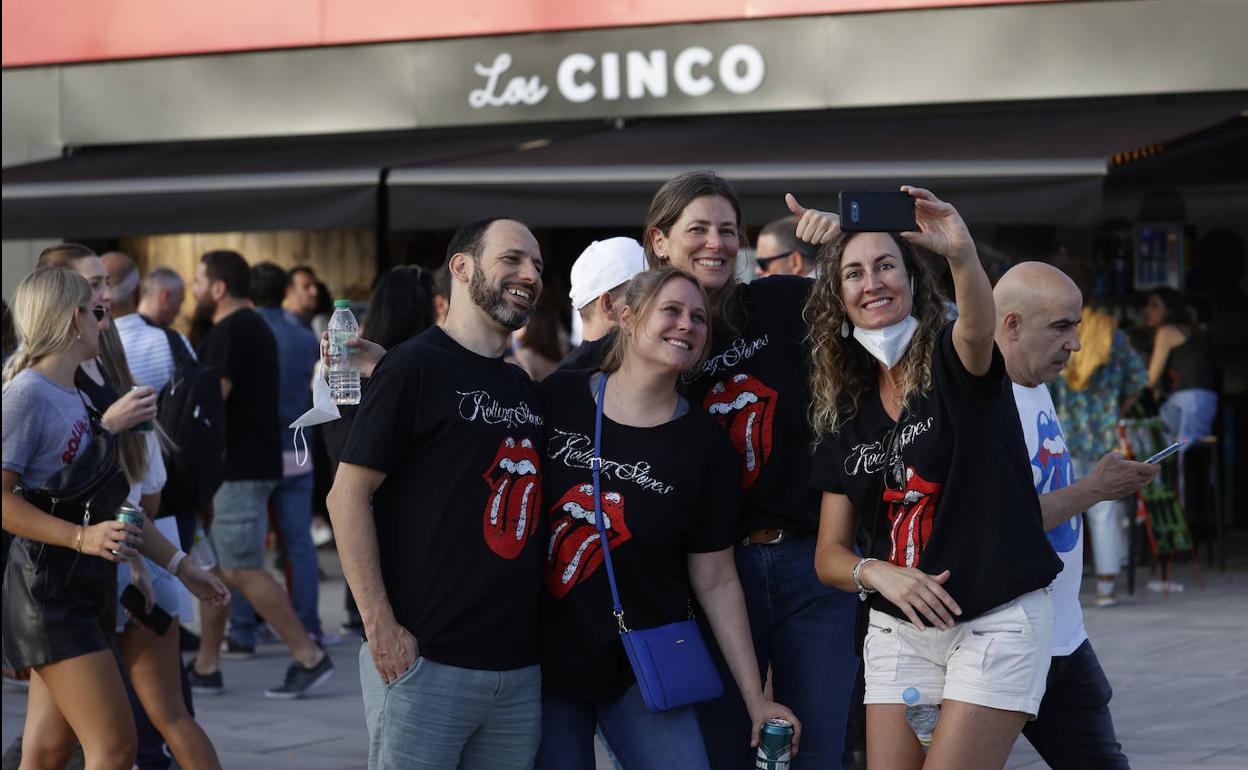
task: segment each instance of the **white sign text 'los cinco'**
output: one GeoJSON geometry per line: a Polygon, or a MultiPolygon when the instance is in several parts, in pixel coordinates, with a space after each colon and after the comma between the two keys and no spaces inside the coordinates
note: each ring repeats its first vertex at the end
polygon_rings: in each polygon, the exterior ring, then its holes
{"type": "MultiPolygon", "coordinates": [[[[611,101],[623,99],[666,98],[673,90],[687,97],[701,97],[710,94],[718,85],[730,93],[740,95],[752,94],[763,82],[766,68],[762,54],[750,44],[736,44],[728,47],[717,57],[710,49],[699,46],[688,47],[670,58],[667,50],[604,52],[596,58],[586,53],[572,53],[562,59],[556,68],[555,87],[561,97],[569,103],[585,103],[596,99],[611,101]]],[[[538,75],[516,75],[509,72],[514,62],[510,53],[501,51],[491,64],[476,63],[473,70],[486,81],[467,96],[470,106],[476,109],[521,105],[537,105],[547,98],[551,90],[538,75]]]]}

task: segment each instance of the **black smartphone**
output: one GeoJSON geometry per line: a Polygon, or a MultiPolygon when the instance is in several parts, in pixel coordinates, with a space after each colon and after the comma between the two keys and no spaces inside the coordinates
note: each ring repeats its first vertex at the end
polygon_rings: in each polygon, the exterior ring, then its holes
{"type": "Polygon", "coordinates": [[[145,612],[145,600],[142,593],[131,583],[125,587],[121,595],[121,604],[140,623],[162,636],[168,631],[172,621],[172,617],[158,605],[153,605],[151,613],[145,612]]]}
{"type": "Polygon", "coordinates": [[[914,199],[908,194],[898,191],[844,191],[839,194],[840,229],[846,232],[902,232],[917,231],[914,199]]]}

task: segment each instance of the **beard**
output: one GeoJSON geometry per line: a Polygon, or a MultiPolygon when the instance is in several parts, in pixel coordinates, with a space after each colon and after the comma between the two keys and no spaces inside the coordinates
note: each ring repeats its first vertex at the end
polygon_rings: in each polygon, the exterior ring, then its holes
{"type": "Polygon", "coordinates": [[[483,273],[478,262],[469,283],[470,299],[496,323],[509,331],[513,331],[526,325],[533,312],[532,307],[527,310],[514,308],[507,302],[505,289],[502,285],[492,287],[487,285],[483,273]]]}
{"type": "Polygon", "coordinates": [[[191,321],[189,339],[193,346],[198,346],[208,331],[213,325],[213,319],[216,309],[216,303],[209,297],[197,298],[191,321]]]}

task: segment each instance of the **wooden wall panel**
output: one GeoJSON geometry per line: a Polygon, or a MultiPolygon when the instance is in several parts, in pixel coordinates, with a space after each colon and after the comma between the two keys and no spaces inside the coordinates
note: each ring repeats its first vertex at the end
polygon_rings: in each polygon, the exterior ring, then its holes
{"type": "Polygon", "coordinates": [[[334,298],[367,299],[376,274],[375,235],[372,229],[334,229],[328,230],[202,233],[188,233],[132,237],[120,240],[119,249],[132,256],[143,273],[161,265],[179,273],[187,283],[188,292],[178,327],[186,330],[195,304],[189,292],[198,262],[203,253],[217,248],[237,251],[253,265],[267,260],[288,269],[302,263],[312,267],[319,279],[327,285],[334,298]]]}

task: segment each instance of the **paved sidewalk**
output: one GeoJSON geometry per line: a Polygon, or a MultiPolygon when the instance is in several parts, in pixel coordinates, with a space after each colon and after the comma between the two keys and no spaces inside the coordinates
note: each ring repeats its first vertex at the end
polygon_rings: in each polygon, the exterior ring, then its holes
{"type": "MultiPolygon", "coordinates": [[[[1114,689],[1113,711],[1120,738],[1136,770],[1244,770],[1248,764],[1248,558],[1239,558],[1225,574],[1205,568],[1206,589],[1197,588],[1189,567],[1179,567],[1175,574],[1187,589],[1168,598],[1142,590],[1113,608],[1085,608],[1086,625],[1114,689]]],[[[331,650],[337,672],[327,686],[301,701],[266,701],[262,691],[280,682],[288,660],[281,646],[261,647],[261,656],[251,661],[222,661],[227,692],[219,697],[198,697],[197,712],[228,770],[279,767],[307,770],[357,770],[366,766],[367,740],[359,692],[357,643],[348,639],[331,650]]],[[[336,629],[343,618],[341,573],[332,552],[321,551],[322,565],[329,579],[322,584],[322,615],[327,629],[336,629]]],[[[24,692],[5,686],[3,702],[3,740],[6,747],[20,732],[25,710],[24,692]]],[[[1006,766],[1011,769],[1042,770],[1045,766],[1027,743],[1020,739],[1006,766]]],[[[1231,553],[1248,554],[1248,543],[1241,540],[1231,553]]],[[[1085,597],[1090,600],[1091,582],[1085,581],[1085,597]]],[[[599,767],[608,770],[611,765],[600,758],[599,767]]]]}

